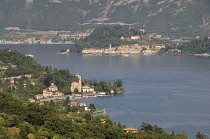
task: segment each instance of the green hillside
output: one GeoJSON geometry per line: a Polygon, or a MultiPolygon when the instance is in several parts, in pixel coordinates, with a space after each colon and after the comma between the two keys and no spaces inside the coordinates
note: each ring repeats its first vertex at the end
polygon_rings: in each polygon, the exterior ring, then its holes
{"type": "Polygon", "coordinates": [[[90,28],[95,28],[100,23],[121,23],[130,24],[134,27],[139,28],[143,28],[147,30],[147,32],[154,32],[174,37],[181,36],[204,36],[209,35],[209,18],[210,12],[209,8],[210,4],[209,0],[202,0],[198,1],[192,0],[174,0],[170,1],[166,0],[159,0],[155,1],[151,0],[112,0],[108,1],[100,0],[33,0],[2,0],[0,3],[0,29],[4,29],[6,27],[19,27],[22,29],[49,30],[78,30],[90,28]]]}
{"type": "Polygon", "coordinates": [[[116,123],[112,121],[108,115],[101,115],[93,116],[92,111],[87,112],[73,113],[67,114],[69,111],[65,112],[69,106],[65,106],[65,103],[59,102],[56,103],[52,101],[49,103],[23,103],[18,97],[13,95],[9,93],[4,93],[0,92],[0,131],[0,138],[5,139],[69,139],[132,139],[159,139],[157,138],[166,139],[186,139],[188,138],[185,132],[181,134],[169,134],[165,132],[162,128],[155,125],[151,125],[143,121],[139,129],[135,129],[135,133],[131,132],[125,132],[126,125],[122,125],[121,123],[116,124],[116,123]],[[103,120],[104,122],[100,122],[103,120]]]}

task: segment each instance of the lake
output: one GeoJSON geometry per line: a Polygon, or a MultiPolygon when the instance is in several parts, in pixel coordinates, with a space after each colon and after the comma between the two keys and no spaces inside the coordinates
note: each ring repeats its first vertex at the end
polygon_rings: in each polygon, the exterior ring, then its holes
{"type": "Polygon", "coordinates": [[[161,127],[170,134],[173,130],[177,133],[181,133],[185,130],[189,138],[194,138],[198,131],[210,135],[210,57],[177,56],[142,55],[125,57],[121,56],[92,56],[70,55],[64,55],[56,54],[62,49],[69,48],[69,45],[0,45],[0,49],[10,48],[12,50],[17,50],[24,54],[33,54],[36,62],[44,66],[50,66],[62,69],[69,69],[72,74],[78,73],[85,79],[91,80],[95,79],[99,81],[103,80],[108,81],[112,81],[116,79],[122,79],[126,90],[123,94],[110,97],[101,97],[84,99],[78,101],[89,103],[94,103],[99,109],[106,109],[106,114],[110,116],[113,121],[128,125],[126,126],[138,128],[143,120],[153,125],[155,124],[161,127]]]}

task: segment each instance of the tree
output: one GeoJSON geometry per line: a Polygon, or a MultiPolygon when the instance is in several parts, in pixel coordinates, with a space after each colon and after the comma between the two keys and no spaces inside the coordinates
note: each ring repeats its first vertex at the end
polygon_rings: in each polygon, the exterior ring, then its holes
{"type": "Polygon", "coordinates": [[[69,96],[67,96],[63,103],[66,108],[67,106],[70,102],[70,100],[69,96]]]}
{"type": "Polygon", "coordinates": [[[113,86],[118,87],[123,87],[123,83],[121,79],[116,79],[118,80],[114,81],[113,85],[114,84],[113,86]]]}
{"type": "Polygon", "coordinates": [[[18,137],[20,139],[28,139],[28,135],[26,131],[23,129],[21,129],[19,134],[18,137]]]}
{"type": "Polygon", "coordinates": [[[147,122],[143,121],[142,122],[142,123],[140,127],[140,130],[145,131],[146,131],[148,124],[147,122]]]}
{"type": "Polygon", "coordinates": [[[0,138],[5,139],[7,139],[12,138],[11,134],[9,134],[7,129],[4,127],[0,125],[0,132],[1,130],[0,134],[0,138]]]}
{"type": "Polygon", "coordinates": [[[85,113],[84,117],[87,123],[88,122],[91,120],[91,114],[89,113],[85,113]]]}
{"type": "Polygon", "coordinates": [[[198,132],[196,135],[196,139],[208,139],[208,135],[207,134],[198,132]]]}
{"type": "Polygon", "coordinates": [[[156,139],[154,135],[147,135],[149,134],[141,136],[140,135],[139,139],[156,139]]]}
{"type": "Polygon", "coordinates": [[[92,102],[91,104],[90,102],[89,107],[91,110],[92,111],[96,110],[96,108],[94,104],[92,102]]]}

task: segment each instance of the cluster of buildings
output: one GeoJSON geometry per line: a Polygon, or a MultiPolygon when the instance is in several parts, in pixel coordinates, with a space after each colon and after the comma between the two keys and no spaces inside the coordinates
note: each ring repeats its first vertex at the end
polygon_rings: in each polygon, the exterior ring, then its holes
{"type": "MultiPolygon", "coordinates": [[[[74,33],[70,31],[45,31],[29,30],[25,30],[21,29],[18,27],[7,27],[6,26],[5,31],[9,31],[7,32],[9,33],[5,34],[5,39],[0,40],[0,44],[73,44],[75,40],[79,40],[80,39],[88,36],[91,34],[92,30],[87,30],[87,32],[76,32],[74,33]],[[31,37],[27,38],[24,36],[40,36],[38,37],[31,37]],[[14,38],[15,39],[10,39],[12,38],[14,38]],[[9,39],[7,39],[8,37],[9,39]]],[[[57,2],[60,0],[52,0],[52,2],[57,2]]],[[[30,1],[32,0],[27,0],[30,1]]]]}
{"type": "Polygon", "coordinates": [[[4,71],[11,67],[12,68],[16,68],[18,66],[10,63],[7,63],[7,65],[3,66],[0,67],[0,71],[4,71]]]}
{"type": "Polygon", "coordinates": [[[82,54],[87,55],[108,55],[106,54],[113,55],[111,54],[115,55],[130,54],[156,54],[160,49],[165,48],[165,45],[154,45],[150,47],[151,46],[143,45],[139,46],[138,44],[132,45],[125,45],[113,47],[112,48],[111,43],[109,48],[101,49],[88,48],[84,48],[82,51],[82,54]]]}
{"type": "Polygon", "coordinates": [[[67,105],[71,106],[75,106],[84,107],[84,111],[89,111],[91,110],[87,107],[86,103],[82,102],[71,102],[67,105]]]}
{"type": "Polygon", "coordinates": [[[21,39],[7,40],[0,40],[0,44],[71,44],[74,42],[70,41],[65,40],[67,41],[65,41],[53,42],[52,39],[41,39],[31,38],[27,38],[25,39],[21,39]]]}
{"type": "MultiPolygon", "coordinates": [[[[78,78],[78,82],[72,82],[71,85],[70,90],[71,88],[71,92],[76,92],[81,93],[83,94],[77,94],[73,93],[72,95],[69,95],[69,98],[72,99],[78,99],[91,97],[106,96],[108,95],[104,92],[97,92],[95,91],[93,86],[86,85],[82,86],[82,79],[80,75],[76,74],[76,75],[78,78]]],[[[111,94],[114,94],[114,92],[112,89],[111,94]]]]}
{"type": "MultiPolygon", "coordinates": [[[[35,98],[36,99],[30,99],[29,98],[29,102],[35,102],[35,100],[46,101],[54,100],[59,99],[64,99],[68,96],[71,100],[79,99],[91,97],[106,96],[107,96],[105,92],[97,92],[93,89],[95,88],[88,85],[86,85],[82,86],[82,79],[80,75],[76,74],[76,75],[78,78],[78,82],[72,82],[69,89],[71,90],[72,94],[70,95],[64,95],[64,93],[58,91],[58,87],[53,83],[47,89],[43,89],[43,90],[42,94],[35,95],[35,98]]],[[[114,94],[114,91],[111,91],[111,94],[114,94]]]]}
{"type": "Polygon", "coordinates": [[[43,93],[41,94],[35,95],[35,98],[38,100],[39,99],[53,97],[53,98],[62,99],[63,96],[64,98],[64,94],[61,92],[56,91],[58,90],[57,86],[53,83],[52,82],[51,86],[46,89],[43,89],[43,93]]]}

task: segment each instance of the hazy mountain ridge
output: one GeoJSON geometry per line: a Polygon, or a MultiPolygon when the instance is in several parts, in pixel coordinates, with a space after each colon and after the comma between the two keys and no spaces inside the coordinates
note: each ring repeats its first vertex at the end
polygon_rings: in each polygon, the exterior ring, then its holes
{"type": "Polygon", "coordinates": [[[210,3],[208,0],[199,0],[201,1],[193,0],[5,0],[0,2],[0,27],[4,28],[8,26],[18,26],[23,29],[25,28],[43,30],[67,30],[78,29],[78,27],[81,27],[80,24],[88,23],[105,22],[111,23],[116,22],[120,22],[132,24],[138,28],[145,28],[149,32],[154,32],[166,34],[173,34],[177,33],[181,35],[187,36],[188,34],[196,36],[200,34],[204,35],[208,33],[209,28],[209,24],[210,10],[209,11],[210,3]],[[104,20],[91,20],[94,19],[101,19],[108,18],[104,20]]]}

